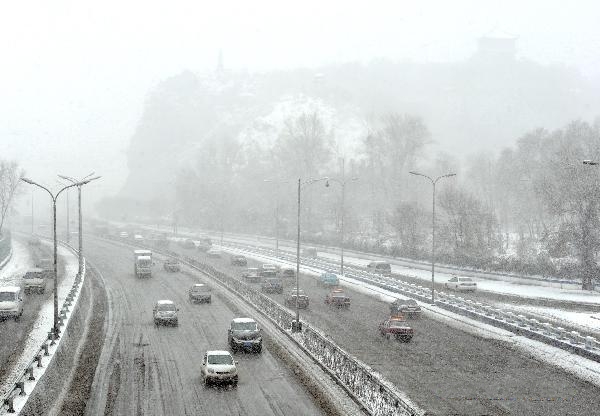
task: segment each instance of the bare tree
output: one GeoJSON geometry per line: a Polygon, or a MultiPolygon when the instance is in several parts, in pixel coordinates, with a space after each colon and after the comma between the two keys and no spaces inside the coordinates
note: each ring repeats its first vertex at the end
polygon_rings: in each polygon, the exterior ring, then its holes
{"type": "Polygon", "coordinates": [[[18,165],[15,161],[0,160],[0,234],[1,234],[5,219],[16,193],[20,179],[23,175],[23,171],[19,169],[18,165]]]}

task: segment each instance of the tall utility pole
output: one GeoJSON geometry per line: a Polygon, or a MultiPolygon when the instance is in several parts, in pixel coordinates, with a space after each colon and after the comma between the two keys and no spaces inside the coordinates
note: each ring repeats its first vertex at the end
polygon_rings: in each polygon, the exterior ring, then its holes
{"type": "Polygon", "coordinates": [[[451,173],[439,176],[434,179],[428,176],[414,171],[410,171],[409,173],[415,175],[424,177],[430,180],[432,184],[433,191],[432,198],[432,241],[431,264],[432,286],[431,290],[432,296],[432,304],[436,303],[435,302],[435,277],[434,279],[435,271],[435,231],[436,227],[435,214],[436,190],[436,185],[438,181],[442,178],[457,176],[453,173],[451,173]]]}
{"type": "MultiPolygon", "coordinates": [[[[341,179],[329,178],[329,181],[335,182],[340,184],[342,192],[341,211],[341,228],[340,247],[341,251],[340,258],[340,274],[343,275],[344,273],[344,234],[345,212],[345,189],[347,181],[345,174],[345,161],[342,157],[342,166],[341,179]]],[[[359,179],[356,177],[349,179],[351,181],[355,181],[359,179]]]]}
{"type": "Polygon", "coordinates": [[[34,191],[32,188],[31,197],[31,233],[33,236],[34,232],[34,191]]]}
{"type": "Polygon", "coordinates": [[[69,190],[67,190],[66,193],[66,239],[68,245],[70,242],[70,228],[69,209],[69,190]]]}
{"type": "Polygon", "coordinates": [[[92,181],[100,178],[100,176],[90,177],[94,174],[93,172],[79,180],[77,180],[71,177],[60,175],[58,176],[64,179],[70,181],[73,185],[77,186],[78,192],[78,222],[79,220],[78,229],[78,242],[79,246],[78,251],[78,272],[81,277],[83,270],[83,248],[82,209],[82,205],[81,190],[82,186],[92,181]]]}
{"type": "Polygon", "coordinates": [[[317,179],[310,179],[304,182],[302,182],[301,178],[298,179],[297,192],[297,249],[296,272],[296,319],[292,326],[292,332],[299,332],[302,330],[299,315],[299,306],[298,302],[299,296],[299,284],[300,252],[300,234],[301,202],[301,189],[305,186],[317,182],[322,181],[326,181],[326,186],[329,186],[328,177],[325,177],[317,179]]]}

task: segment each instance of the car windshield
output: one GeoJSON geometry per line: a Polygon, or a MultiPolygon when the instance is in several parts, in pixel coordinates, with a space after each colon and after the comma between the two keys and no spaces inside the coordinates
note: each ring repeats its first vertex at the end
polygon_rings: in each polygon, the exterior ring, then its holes
{"type": "Polygon", "coordinates": [[[162,311],[175,311],[176,309],[175,305],[171,303],[167,304],[158,304],[157,306],[157,310],[162,311]]]}
{"type": "Polygon", "coordinates": [[[235,322],[233,323],[232,324],[232,328],[233,330],[237,330],[244,331],[242,330],[252,331],[257,329],[257,325],[256,322],[235,322]]]}
{"type": "Polygon", "coordinates": [[[405,304],[409,306],[418,306],[417,302],[415,300],[411,299],[405,301],[405,304]]]}
{"type": "Polygon", "coordinates": [[[149,259],[140,259],[138,262],[139,265],[143,267],[148,267],[152,265],[152,261],[149,259]]]}
{"type": "Polygon", "coordinates": [[[231,356],[232,355],[224,354],[222,355],[208,355],[208,364],[225,365],[231,365],[233,364],[233,360],[231,356]]]}
{"type": "Polygon", "coordinates": [[[16,297],[16,294],[13,292],[0,292],[0,302],[10,301],[14,301],[16,297]]]}
{"type": "Polygon", "coordinates": [[[377,264],[376,267],[378,269],[387,270],[391,270],[391,266],[389,264],[385,263],[379,263],[381,264],[377,264]]]}
{"type": "Polygon", "coordinates": [[[193,286],[192,289],[193,292],[204,292],[208,291],[208,287],[203,285],[204,286],[193,286]]]}
{"type": "Polygon", "coordinates": [[[405,326],[405,322],[403,321],[397,320],[394,320],[390,321],[390,327],[401,327],[405,326]]]}
{"type": "Polygon", "coordinates": [[[463,277],[465,278],[459,278],[459,281],[462,282],[472,282],[472,279],[468,277],[463,277]]]}

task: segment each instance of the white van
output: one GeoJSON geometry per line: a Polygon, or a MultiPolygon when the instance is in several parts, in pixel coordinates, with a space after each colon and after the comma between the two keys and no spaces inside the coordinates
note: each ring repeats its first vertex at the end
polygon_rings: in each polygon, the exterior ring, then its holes
{"type": "Polygon", "coordinates": [[[23,313],[23,298],[22,289],[17,286],[6,286],[4,287],[0,287],[0,319],[13,318],[17,321],[23,313]]]}
{"type": "Polygon", "coordinates": [[[388,262],[380,261],[373,261],[368,264],[367,268],[371,271],[375,273],[380,274],[384,276],[391,276],[392,272],[391,270],[391,266],[388,262]]]}

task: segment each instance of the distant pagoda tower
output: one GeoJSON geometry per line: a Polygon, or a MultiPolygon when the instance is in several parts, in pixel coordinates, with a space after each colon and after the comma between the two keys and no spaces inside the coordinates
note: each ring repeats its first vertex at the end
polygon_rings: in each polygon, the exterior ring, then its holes
{"type": "Polygon", "coordinates": [[[517,50],[516,47],[516,42],[518,37],[496,29],[478,39],[477,50],[475,57],[477,59],[487,61],[511,61],[515,60],[517,50]]]}

